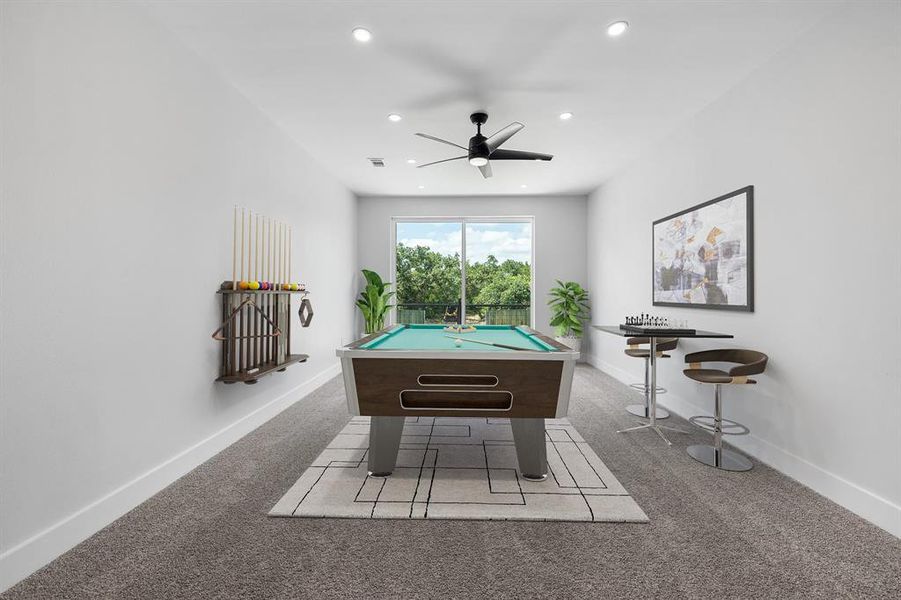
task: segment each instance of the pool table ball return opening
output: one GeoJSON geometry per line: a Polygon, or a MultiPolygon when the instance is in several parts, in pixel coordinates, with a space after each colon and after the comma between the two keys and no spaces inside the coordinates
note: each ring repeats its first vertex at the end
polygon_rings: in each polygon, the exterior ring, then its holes
{"type": "Polygon", "coordinates": [[[480,326],[473,332],[459,334],[445,331],[445,325],[397,325],[367,336],[337,350],[341,361],[350,415],[371,416],[368,467],[370,476],[382,477],[390,475],[395,467],[405,420],[408,416],[510,418],[521,476],[529,480],[544,480],[547,475],[545,419],[567,416],[574,369],[579,353],[528,327],[518,326],[480,326]]]}

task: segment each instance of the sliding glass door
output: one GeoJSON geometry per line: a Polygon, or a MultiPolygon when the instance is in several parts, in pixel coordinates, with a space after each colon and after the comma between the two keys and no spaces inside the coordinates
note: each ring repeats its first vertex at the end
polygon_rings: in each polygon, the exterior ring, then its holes
{"type": "Polygon", "coordinates": [[[532,321],[533,243],[533,221],[531,217],[511,218],[394,218],[392,224],[392,281],[396,283],[397,299],[394,315],[394,323],[453,323],[530,325],[532,321]]]}
{"type": "Polygon", "coordinates": [[[465,306],[467,322],[494,325],[531,325],[532,285],[532,222],[493,222],[465,223],[465,279],[466,283],[465,306]]]}
{"type": "Polygon", "coordinates": [[[458,323],[462,312],[462,249],[463,224],[458,222],[396,221],[395,226],[396,238],[392,281],[396,283],[397,296],[394,323],[458,323]]]}

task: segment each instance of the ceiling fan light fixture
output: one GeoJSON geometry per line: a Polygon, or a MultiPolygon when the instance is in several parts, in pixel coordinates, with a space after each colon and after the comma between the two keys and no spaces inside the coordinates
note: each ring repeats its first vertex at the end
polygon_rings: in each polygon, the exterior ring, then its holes
{"type": "Polygon", "coordinates": [[[612,37],[616,37],[622,35],[629,27],[629,23],[626,21],[615,21],[617,22],[610,23],[607,27],[607,31],[608,35],[612,37]]]}
{"type": "Polygon", "coordinates": [[[398,122],[402,120],[402,119],[401,115],[394,113],[390,113],[392,114],[387,115],[388,120],[392,122],[398,122]]]}
{"type": "Polygon", "coordinates": [[[417,165],[417,169],[437,164],[466,159],[471,166],[477,167],[484,179],[492,178],[492,160],[541,160],[548,161],[552,159],[554,155],[541,153],[505,149],[500,147],[514,135],[525,127],[522,123],[515,121],[497,131],[488,137],[482,135],[481,128],[488,119],[488,114],[484,112],[475,112],[470,115],[470,120],[477,128],[476,135],[469,139],[468,147],[423,133],[418,133],[414,135],[459,148],[467,152],[463,155],[417,165]]]}
{"type": "Polygon", "coordinates": [[[357,27],[352,30],[353,37],[359,42],[365,43],[371,41],[372,35],[369,30],[362,27],[357,27]]]}

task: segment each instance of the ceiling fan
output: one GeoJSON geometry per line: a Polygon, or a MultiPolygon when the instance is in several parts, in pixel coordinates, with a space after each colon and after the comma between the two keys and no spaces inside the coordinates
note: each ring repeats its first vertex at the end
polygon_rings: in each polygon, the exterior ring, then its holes
{"type": "Polygon", "coordinates": [[[478,168],[484,178],[488,178],[492,176],[490,160],[529,160],[550,161],[554,155],[524,151],[500,149],[501,145],[525,126],[519,122],[513,122],[487,138],[481,134],[481,126],[488,120],[488,114],[484,112],[475,112],[470,115],[470,119],[477,127],[477,134],[470,139],[468,148],[437,137],[422,133],[416,133],[415,135],[428,139],[460,148],[468,151],[467,155],[436,161],[417,166],[421,168],[440,163],[463,159],[468,159],[469,163],[478,168]]]}

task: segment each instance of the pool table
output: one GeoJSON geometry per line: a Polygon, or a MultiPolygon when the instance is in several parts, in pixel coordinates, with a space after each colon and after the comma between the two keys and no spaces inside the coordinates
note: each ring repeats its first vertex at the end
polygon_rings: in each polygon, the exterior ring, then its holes
{"type": "Polygon", "coordinates": [[[579,353],[530,328],[521,326],[477,326],[476,331],[462,333],[448,332],[445,325],[396,325],[365,337],[337,350],[341,361],[349,413],[371,417],[368,469],[371,476],[388,476],[394,470],[406,416],[494,417],[510,419],[521,475],[530,480],[543,480],[547,473],[544,419],[562,417],[567,414],[574,368],[579,353]]]}

